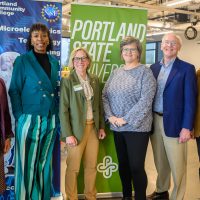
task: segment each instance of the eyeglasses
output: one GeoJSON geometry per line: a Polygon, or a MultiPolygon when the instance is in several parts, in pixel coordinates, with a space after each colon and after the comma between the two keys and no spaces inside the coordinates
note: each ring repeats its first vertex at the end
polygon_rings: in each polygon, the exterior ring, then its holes
{"type": "Polygon", "coordinates": [[[128,52],[135,53],[137,50],[137,48],[123,48],[122,52],[123,51],[125,53],[130,53],[128,52]]]}
{"type": "Polygon", "coordinates": [[[177,42],[176,41],[172,41],[166,40],[165,39],[164,44],[168,46],[173,46],[173,47],[177,45],[177,42]]]}
{"type": "Polygon", "coordinates": [[[73,60],[75,62],[80,62],[78,61],[84,62],[89,58],[87,57],[74,57],[73,60]]]}

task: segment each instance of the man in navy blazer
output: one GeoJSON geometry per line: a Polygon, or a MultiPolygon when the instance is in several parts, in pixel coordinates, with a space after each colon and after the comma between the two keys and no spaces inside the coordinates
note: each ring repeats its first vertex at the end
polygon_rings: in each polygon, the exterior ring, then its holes
{"type": "Polygon", "coordinates": [[[160,199],[165,200],[169,199],[170,177],[172,172],[174,187],[169,200],[183,200],[186,188],[186,177],[187,155],[187,142],[191,137],[191,132],[193,127],[196,105],[197,86],[196,82],[195,69],[193,65],[179,59],[177,55],[182,43],[180,37],[172,33],[164,35],[162,40],[161,49],[163,52],[163,59],[159,62],[152,65],[151,68],[154,75],[157,80],[157,91],[155,96],[153,108],[154,116],[154,123],[153,121],[154,128],[151,140],[153,150],[155,166],[158,174],[156,184],[156,191],[147,197],[150,199],[160,199]]]}

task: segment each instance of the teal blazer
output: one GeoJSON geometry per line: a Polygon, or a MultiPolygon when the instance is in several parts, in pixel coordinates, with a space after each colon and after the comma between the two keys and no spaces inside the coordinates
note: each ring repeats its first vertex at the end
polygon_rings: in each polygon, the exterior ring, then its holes
{"type": "Polygon", "coordinates": [[[57,99],[57,86],[59,65],[58,61],[50,55],[48,55],[51,66],[51,80],[47,75],[37,60],[33,52],[34,51],[29,51],[29,52],[16,58],[14,65],[9,92],[10,97],[12,106],[13,113],[16,120],[20,117],[20,115],[24,113],[27,114],[33,114],[43,116],[47,116],[50,114],[54,114],[58,113],[58,107],[56,103],[57,99]]]}
{"type": "MultiPolygon", "coordinates": [[[[86,121],[87,104],[83,89],[78,89],[76,88],[80,88],[80,83],[77,75],[75,71],[72,71],[69,76],[70,77],[64,78],[63,77],[61,81],[60,96],[60,111],[59,111],[61,127],[61,140],[66,141],[66,137],[71,136],[75,136],[79,142],[82,138],[85,127],[86,121]]],[[[101,93],[98,77],[94,75],[90,74],[88,74],[89,79],[91,87],[93,88],[94,95],[92,99],[93,119],[94,117],[95,126],[97,131],[97,133],[100,128],[104,128],[103,110],[102,106],[101,93]]]]}

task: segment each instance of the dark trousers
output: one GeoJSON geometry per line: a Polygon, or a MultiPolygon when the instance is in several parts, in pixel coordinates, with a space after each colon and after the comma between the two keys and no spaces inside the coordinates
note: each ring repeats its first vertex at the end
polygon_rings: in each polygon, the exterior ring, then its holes
{"type": "Polygon", "coordinates": [[[149,139],[149,133],[145,133],[125,132],[114,132],[114,136],[115,146],[117,154],[119,166],[119,173],[122,185],[123,193],[123,197],[131,197],[132,195],[132,182],[134,187],[135,195],[135,200],[146,200],[147,177],[144,166],[145,162],[146,153],[149,139]]]}
{"type": "Polygon", "coordinates": [[[200,137],[197,137],[196,139],[197,147],[199,159],[200,162],[200,137]]]}

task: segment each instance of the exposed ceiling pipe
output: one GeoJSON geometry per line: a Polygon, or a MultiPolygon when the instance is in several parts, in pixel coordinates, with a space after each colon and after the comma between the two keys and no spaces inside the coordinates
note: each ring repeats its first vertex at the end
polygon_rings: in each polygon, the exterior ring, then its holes
{"type": "Polygon", "coordinates": [[[123,3],[129,5],[140,7],[146,8],[149,9],[157,10],[162,11],[167,11],[176,13],[180,13],[185,14],[199,16],[200,18],[200,13],[199,13],[188,11],[172,8],[166,6],[160,5],[153,5],[145,4],[133,1],[127,0],[112,0],[112,2],[119,3],[123,3]]]}

